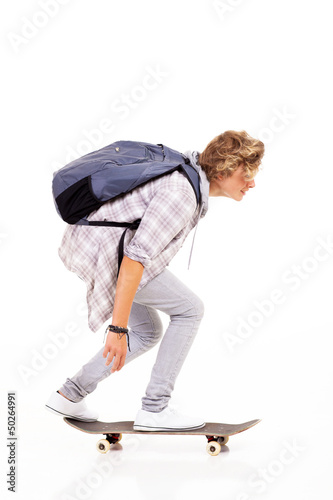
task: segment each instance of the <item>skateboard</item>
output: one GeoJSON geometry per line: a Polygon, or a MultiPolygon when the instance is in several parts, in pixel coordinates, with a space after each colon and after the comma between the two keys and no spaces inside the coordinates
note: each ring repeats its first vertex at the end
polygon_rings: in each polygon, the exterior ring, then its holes
{"type": "Polygon", "coordinates": [[[99,421],[89,422],[81,421],[66,417],[64,417],[64,421],[69,425],[83,432],[94,434],[104,434],[105,438],[98,441],[96,445],[97,449],[100,453],[107,453],[110,449],[111,445],[119,442],[122,438],[122,434],[153,435],[201,435],[206,436],[208,442],[206,450],[210,455],[215,456],[219,454],[222,448],[229,440],[229,436],[237,434],[246,430],[258,424],[261,420],[258,419],[239,424],[210,423],[206,423],[204,427],[190,430],[164,431],[139,431],[133,429],[134,421],[106,422],[99,421]]]}

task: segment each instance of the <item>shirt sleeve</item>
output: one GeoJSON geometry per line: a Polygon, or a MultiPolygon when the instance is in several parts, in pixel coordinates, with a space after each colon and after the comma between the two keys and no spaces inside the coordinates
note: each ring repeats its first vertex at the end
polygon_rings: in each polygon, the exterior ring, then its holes
{"type": "Polygon", "coordinates": [[[163,251],[168,245],[189,222],[193,216],[196,210],[196,201],[194,195],[193,197],[181,190],[169,191],[165,190],[158,191],[149,204],[142,218],[140,225],[131,241],[124,250],[124,254],[131,259],[141,262],[145,268],[149,268],[153,259],[163,251]]]}

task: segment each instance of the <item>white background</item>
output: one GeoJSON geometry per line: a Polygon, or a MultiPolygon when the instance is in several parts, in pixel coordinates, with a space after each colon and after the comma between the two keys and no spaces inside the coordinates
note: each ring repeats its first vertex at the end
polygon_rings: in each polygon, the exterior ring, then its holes
{"type": "MultiPolygon", "coordinates": [[[[7,490],[7,391],[17,391],[17,499],[42,499],[99,498],[174,499],[208,496],[212,499],[236,500],[326,497],[331,485],[330,449],[332,440],[331,355],[333,271],[332,186],[332,62],[331,8],[330,1],[205,0],[45,1],[22,0],[2,6],[1,181],[0,259],[1,263],[1,419],[0,424],[1,494],[13,498],[7,490]],[[210,210],[199,226],[190,271],[186,270],[192,235],[169,267],[201,296],[206,306],[205,320],[175,388],[173,403],[180,410],[209,420],[236,423],[256,418],[264,419],[257,427],[230,439],[228,448],[216,458],[206,454],[204,438],[152,436],[143,440],[124,437],[121,445],[103,457],[94,449],[96,437],[75,431],[42,407],[52,391],[78,370],[102,345],[103,331],[93,335],[86,326],[84,284],[64,268],[56,252],[65,226],[54,210],[51,189],[52,172],[76,156],[121,139],[161,142],[177,150],[202,150],[213,137],[227,129],[242,130],[262,139],[267,147],[262,170],[256,178],[256,186],[241,203],[223,198],[210,200],[210,210]]],[[[86,401],[105,420],[135,419],[156,353],[155,349],[101,384],[86,401]]]]}

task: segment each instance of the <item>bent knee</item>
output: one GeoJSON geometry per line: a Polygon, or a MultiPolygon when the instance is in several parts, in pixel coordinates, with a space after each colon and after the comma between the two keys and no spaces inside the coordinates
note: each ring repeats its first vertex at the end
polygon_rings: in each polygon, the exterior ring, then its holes
{"type": "Polygon", "coordinates": [[[185,316],[189,317],[194,318],[199,321],[203,318],[204,314],[204,304],[202,300],[197,295],[193,294],[189,298],[188,304],[189,306],[185,314],[185,316]]]}
{"type": "Polygon", "coordinates": [[[204,315],[205,309],[204,303],[197,295],[196,298],[195,306],[196,310],[196,314],[198,318],[198,319],[202,319],[204,315]]]}
{"type": "Polygon", "coordinates": [[[153,345],[157,344],[161,339],[163,335],[164,331],[162,322],[160,320],[157,325],[155,322],[154,327],[154,329],[153,334],[151,338],[151,341],[153,345]]]}

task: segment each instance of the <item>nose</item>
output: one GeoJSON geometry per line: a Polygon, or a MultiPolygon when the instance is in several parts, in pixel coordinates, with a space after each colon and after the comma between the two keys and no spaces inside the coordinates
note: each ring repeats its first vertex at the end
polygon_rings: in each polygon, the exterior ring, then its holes
{"type": "Polygon", "coordinates": [[[250,188],[254,188],[255,186],[255,182],[253,178],[248,184],[249,189],[250,188]]]}

